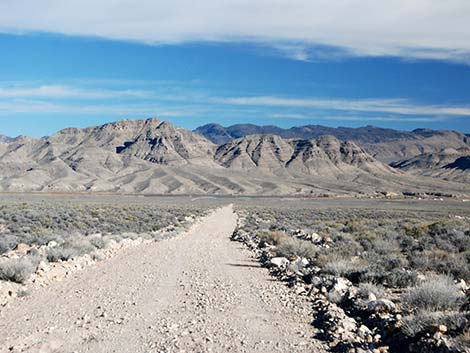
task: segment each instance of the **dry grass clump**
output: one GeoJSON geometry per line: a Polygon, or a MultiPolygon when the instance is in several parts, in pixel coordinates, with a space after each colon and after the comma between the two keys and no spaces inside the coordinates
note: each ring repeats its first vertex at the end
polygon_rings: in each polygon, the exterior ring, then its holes
{"type": "Polygon", "coordinates": [[[10,259],[4,261],[0,263],[0,279],[14,282],[19,283],[24,283],[35,271],[40,260],[31,256],[26,257],[10,259]]]}
{"type": "Polygon", "coordinates": [[[94,251],[97,249],[88,239],[84,238],[79,238],[77,239],[70,239],[61,244],[51,248],[47,252],[47,260],[50,262],[67,261],[74,258],[94,251]]]}
{"type": "Polygon", "coordinates": [[[270,232],[263,233],[261,237],[261,241],[265,243],[275,245],[276,247],[276,252],[277,256],[289,258],[296,257],[296,256],[311,259],[316,256],[317,251],[314,245],[310,242],[294,238],[282,232],[278,231],[270,232]]]}
{"type": "Polygon", "coordinates": [[[386,295],[386,288],[381,285],[377,285],[373,283],[367,282],[363,282],[365,283],[360,283],[358,287],[359,289],[357,294],[360,298],[367,299],[369,295],[369,294],[373,294],[377,298],[384,298],[386,295]]]}
{"type": "Polygon", "coordinates": [[[327,261],[322,268],[325,273],[331,274],[337,276],[347,277],[352,274],[360,272],[363,270],[363,265],[357,261],[351,259],[345,258],[338,258],[327,261]]]}

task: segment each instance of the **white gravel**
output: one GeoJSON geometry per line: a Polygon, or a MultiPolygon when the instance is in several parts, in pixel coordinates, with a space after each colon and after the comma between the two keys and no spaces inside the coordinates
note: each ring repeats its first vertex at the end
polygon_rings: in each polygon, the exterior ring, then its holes
{"type": "Polygon", "coordinates": [[[283,284],[272,279],[242,244],[230,241],[230,237],[236,225],[236,216],[230,205],[218,210],[193,226],[189,231],[173,239],[138,246],[122,252],[116,256],[49,286],[35,290],[30,296],[14,301],[0,312],[0,352],[210,352],[322,352],[320,344],[312,338],[313,334],[311,311],[306,300],[294,294],[283,284]]]}

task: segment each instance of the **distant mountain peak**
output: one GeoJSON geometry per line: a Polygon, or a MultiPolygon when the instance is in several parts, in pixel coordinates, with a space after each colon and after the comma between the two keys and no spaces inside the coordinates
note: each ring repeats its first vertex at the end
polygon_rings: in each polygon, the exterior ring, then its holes
{"type": "Polygon", "coordinates": [[[238,124],[227,127],[206,125],[194,130],[218,145],[244,136],[260,134],[274,134],[286,138],[294,138],[305,139],[318,138],[324,135],[331,135],[341,140],[353,141],[364,149],[372,156],[385,163],[389,163],[413,157],[423,153],[438,151],[444,147],[459,148],[470,146],[470,138],[462,133],[451,131],[439,131],[428,129],[419,129],[409,132],[377,127],[369,125],[357,128],[345,127],[330,127],[319,125],[305,125],[286,129],[275,126],[259,126],[251,124],[238,124]]]}
{"type": "Polygon", "coordinates": [[[3,135],[1,135],[0,133],[0,142],[10,142],[14,139],[10,137],[9,136],[3,135]]]}

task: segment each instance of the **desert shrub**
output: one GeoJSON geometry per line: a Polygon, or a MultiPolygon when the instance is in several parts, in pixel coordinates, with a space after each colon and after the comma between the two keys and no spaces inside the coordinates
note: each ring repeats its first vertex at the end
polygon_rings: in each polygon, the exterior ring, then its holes
{"type": "Polygon", "coordinates": [[[363,270],[363,267],[359,262],[348,259],[334,259],[324,264],[323,269],[324,272],[330,274],[337,276],[349,277],[353,273],[359,272],[363,270]]]}
{"type": "Polygon", "coordinates": [[[412,337],[425,333],[429,333],[435,331],[439,325],[445,325],[450,332],[462,332],[468,324],[468,320],[465,315],[465,314],[457,312],[433,312],[422,310],[415,314],[404,317],[403,320],[402,330],[405,335],[412,337]]]}
{"type": "Polygon", "coordinates": [[[31,294],[30,290],[29,290],[25,288],[19,288],[17,292],[17,296],[21,298],[22,297],[26,297],[30,295],[31,294]]]}
{"type": "Polygon", "coordinates": [[[267,231],[259,233],[259,237],[260,241],[267,244],[276,245],[280,244],[281,242],[287,238],[287,236],[285,233],[278,231],[273,231],[265,232],[267,231]]]}
{"type": "Polygon", "coordinates": [[[421,224],[419,225],[405,225],[404,228],[406,235],[410,236],[411,237],[418,238],[426,235],[430,227],[426,224],[421,224]]]}
{"type": "Polygon", "coordinates": [[[381,283],[385,284],[390,287],[400,288],[404,288],[415,285],[417,281],[417,274],[415,271],[403,269],[394,269],[394,270],[382,274],[381,279],[381,283]]]}
{"type": "Polygon", "coordinates": [[[363,299],[368,299],[368,297],[370,293],[374,294],[377,298],[382,298],[385,296],[386,292],[385,288],[383,286],[379,285],[369,282],[365,282],[359,284],[358,296],[363,299]]]}
{"type": "Polygon", "coordinates": [[[403,296],[402,301],[405,306],[412,310],[440,311],[447,310],[456,310],[462,305],[464,297],[455,285],[450,277],[444,276],[436,276],[427,280],[412,288],[403,296]]]}
{"type": "Polygon", "coordinates": [[[470,278],[470,267],[466,252],[462,253],[456,253],[450,252],[440,249],[435,249],[431,251],[426,251],[421,254],[421,256],[412,259],[412,266],[426,272],[432,272],[449,275],[457,279],[465,279],[470,278]]]}
{"type": "Polygon", "coordinates": [[[359,222],[356,220],[347,220],[345,224],[343,230],[343,232],[352,233],[358,233],[362,232],[363,233],[367,231],[367,230],[364,225],[359,222]]]}
{"type": "Polygon", "coordinates": [[[106,247],[108,243],[107,239],[103,238],[105,237],[97,236],[87,238],[92,246],[97,249],[102,249],[106,247]]]}
{"type": "Polygon", "coordinates": [[[344,301],[344,296],[339,293],[340,292],[333,291],[328,293],[327,292],[327,297],[328,301],[332,303],[339,304],[344,301]]]}
{"type": "Polygon", "coordinates": [[[293,257],[297,256],[311,259],[316,256],[317,251],[314,245],[309,241],[298,239],[290,236],[283,232],[279,231],[272,231],[268,232],[262,232],[259,234],[260,244],[261,248],[266,244],[276,245],[276,252],[277,256],[288,257],[293,257]]]}
{"type": "Polygon", "coordinates": [[[74,235],[87,235],[99,233],[107,235],[127,232],[141,234],[154,232],[171,225],[182,226],[186,225],[186,215],[191,214],[197,216],[203,215],[208,208],[196,206],[168,206],[152,205],[96,204],[66,203],[53,201],[45,203],[9,203],[0,205],[0,216],[1,224],[7,225],[0,235],[0,253],[7,251],[15,247],[18,242],[30,244],[44,245],[53,240],[60,242],[65,238],[74,235]]]}
{"type": "Polygon", "coordinates": [[[76,257],[92,252],[97,249],[86,239],[74,239],[63,243],[55,247],[48,249],[47,254],[47,258],[49,262],[67,261],[76,257]]]}
{"type": "Polygon", "coordinates": [[[30,256],[16,259],[9,259],[0,263],[0,279],[14,282],[19,283],[23,283],[30,277],[32,273],[36,271],[39,260],[30,256]]]}
{"type": "Polygon", "coordinates": [[[19,242],[17,237],[13,235],[9,234],[0,234],[0,254],[2,254],[8,251],[13,249],[19,242]]]}
{"type": "MultiPolygon", "coordinates": [[[[315,232],[329,240],[314,245],[312,262],[322,273],[329,274],[323,278],[327,280],[333,275],[345,277],[358,287],[357,297],[360,305],[351,307],[351,302],[334,290],[326,294],[329,301],[337,304],[347,311],[353,313],[371,300],[371,293],[379,299],[392,299],[397,305],[396,310],[406,317],[401,320],[403,331],[396,334],[406,342],[418,342],[421,337],[431,337],[441,324],[448,328],[446,336],[451,343],[456,336],[463,347],[468,348],[470,341],[470,304],[455,284],[453,280],[470,279],[470,223],[466,210],[455,210],[457,217],[450,215],[446,207],[415,211],[395,209],[351,208],[342,207],[327,209],[288,208],[280,205],[270,208],[252,208],[247,211],[250,232],[261,240],[260,245],[271,244],[277,247],[276,255],[289,257],[299,254],[294,250],[298,245],[297,230],[315,232]],[[424,283],[417,279],[423,274],[430,276],[424,283]],[[264,232],[267,228],[275,232],[264,232]]],[[[371,320],[368,312],[363,315],[363,320],[371,320]]],[[[315,271],[315,275],[322,277],[315,271]]]]}
{"type": "Polygon", "coordinates": [[[463,351],[466,347],[470,347],[470,328],[466,328],[457,338],[457,341],[461,347],[463,351]]]}
{"type": "MultiPolygon", "coordinates": [[[[314,262],[327,272],[340,275],[353,276],[355,280],[377,283],[389,287],[404,288],[415,285],[418,273],[432,272],[451,276],[455,279],[470,279],[470,225],[468,219],[444,216],[441,210],[431,212],[366,209],[308,209],[300,208],[292,209],[280,207],[262,208],[258,207],[248,208],[245,226],[250,229],[250,233],[258,235],[262,245],[271,244],[278,246],[287,237],[292,236],[296,229],[310,230],[321,235],[328,235],[334,242],[327,247],[317,247],[314,262]],[[355,268],[355,264],[360,264],[359,268],[355,268]],[[275,230],[267,233],[266,229],[275,230]],[[359,257],[360,261],[352,260],[359,257]]],[[[284,253],[292,254],[293,244],[288,243],[280,247],[285,248],[284,253]]]]}
{"type": "Polygon", "coordinates": [[[310,259],[315,258],[317,251],[315,247],[311,242],[297,239],[296,238],[286,237],[281,240],[277,245],[276,252],[278,256],[289,257],[296,257],[294,256],[304,257],[310,259]]]}

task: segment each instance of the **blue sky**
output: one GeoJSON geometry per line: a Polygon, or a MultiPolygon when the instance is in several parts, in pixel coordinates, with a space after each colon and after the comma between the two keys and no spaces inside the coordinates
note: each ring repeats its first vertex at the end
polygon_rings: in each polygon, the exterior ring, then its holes
{"type": "MultiPolygon", "coordinates": [[[[158,2],[141,1],[150,10],[172,14],[161,29],[155,15],[146,20],[146,13],[133,13],[131,6],[96,9],[95,18],[81,17],[80,12],[88,3],[71,1],[71,8],[62,8],[53,1],[37,16],[34,2],[23,0],[7,8],[0,4],[0,134],[44,136],[68,126],[87,126],[127,118],[158,117],[190,129],[212,121],[225,125],[237,123],[273,124],[285,127],[309,124],[336,126],[362,126],[368,124],[407,130],[422,127],[470,132],[470,52],[461,23],[470,23],[470,8],[462,1],[450,0],[446,8],[423,7],[427,0],[407,0],[416,5],[396,13],[396,19],[385,13],[380,23],[392,22],[393,29],[368,22],[351,22],[349,27],[337,29],[336,20],[326,23],[311,17],[303,24],[299,10],[312,10],[310,3],[326,6],[322,1],[293,1],[290,8],[265,18],[266,1],[238,2],[247,6],[258,5],[260,14],[256,23],[247,20],[242,5],[224,22],[218,22],[207,13],[187,10],[193,17],[158,2]],[[430,10],[421,27],[403,32],[398,21],[416,22],[416,14],[424,9],[430,10]],[[426,27],[427,21],[452,27],[449,31],[433,32],[433,27],[426,27]],[[314,37],[319,28],[329,35],[314,37]],[[105,16],[108,11],[116,11],[115,16],[105,16]],[[207,27],[208,20],[216,23],[207,27]],[[255,34],[252,38],[245,30],[255,34]]],[[[233,1],[220,1],[226,5],[215,10],[230,12],[233,1]]],[[[370,1],[358,0],[368,9],[378,11],[370,1]]],[[[114,0],[103,1],[113,6],[114,0]]],[[[209,7],[214,4],[201,1],[209,7]]]]}

